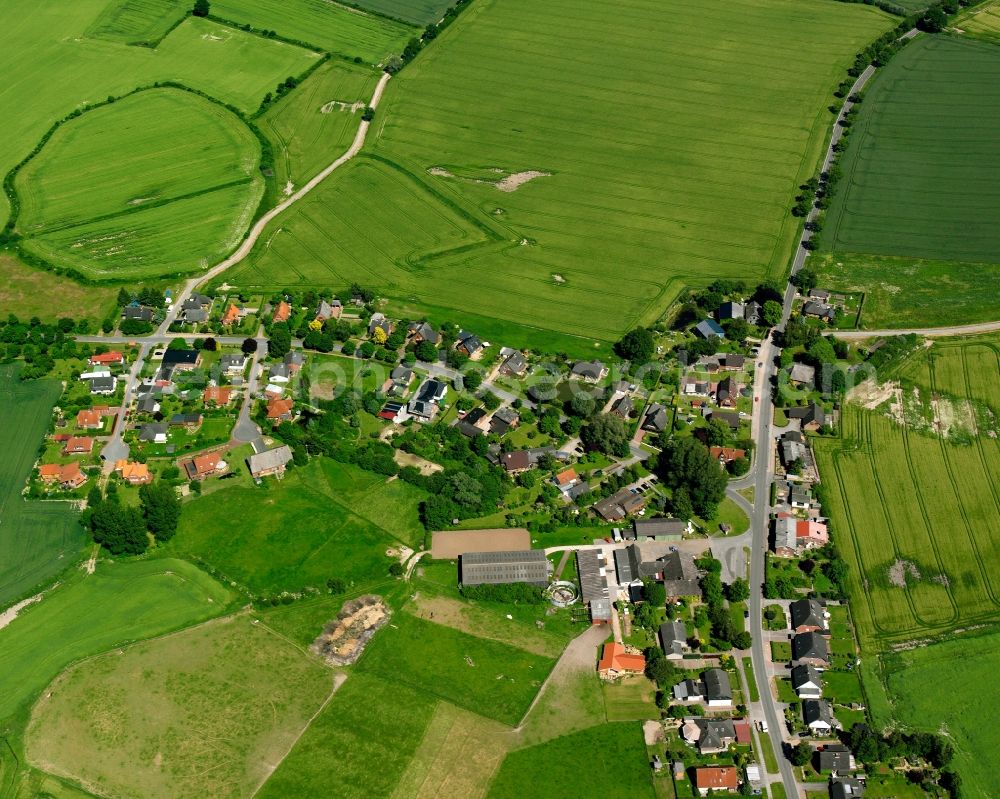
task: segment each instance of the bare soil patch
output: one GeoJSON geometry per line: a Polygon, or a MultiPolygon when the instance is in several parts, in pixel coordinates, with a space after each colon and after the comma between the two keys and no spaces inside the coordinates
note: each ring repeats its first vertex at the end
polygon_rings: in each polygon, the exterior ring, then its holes
{"type": "Polygon", "coordinates": [[[513,192],[523,185],[537,178],[551,176],[551,173],[534,170],[519,172],[509,175],[496,183],[496,188],[501,191],[508,193],[513,192]]]}
{"type": "Polygon", "coordinates": [[[891,585],[902,588],[906,588],[909,579],[916,581],[921,580],[921,574],[916,565],[911,562],[898,559],[888,568],[888,578],[891,585]]]}
{"type": "Polygon", "coordinates": [[[409,466],[415,467],[425,476],[442,471],[444,467],[414,454],[405,452],[398,449],[394,451],[394,459],[396,463],[402,467],[409,466]]]}
{"type": "Polygon", "coordinates": [[[381,597],[373,595],[365,595],[346,603],[336,618],[327,624],[322,634],[315,640],[310,649],[330,663],[336,665],[348,665],[356,662],[375,632],[387,622],[391,614],[381,597]]]}

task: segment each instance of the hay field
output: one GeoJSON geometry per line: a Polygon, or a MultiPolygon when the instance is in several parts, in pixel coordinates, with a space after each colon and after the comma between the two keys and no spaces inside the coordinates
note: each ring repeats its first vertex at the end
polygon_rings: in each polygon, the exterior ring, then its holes
{"type": "Polygon", "coordinates": [[[995,0],[971,9],[963,15],[955,20],[954,26],[961,29],[966,33],[989,41],[1000,42],[1000,4],[995,0]]]}
{"type": "Polygon", "coordinates": [[[160,40],[179,21],[183,18],[188,9],[187,4],[181,0],[112,0],[87,30],[87,35],[127,44],[145,44],[160,40]]]}
{"type": "Polygon", "coordinates": [[[48,582],[80,556],[84,541],[84,533],[77,520],[78,514],[65,502],[27,502],[20,496],[37,456],[38,447],[47,429],[53,406],[60,396],[61,386],[57,380],[19,381],[20,364],[0,364],[0,412],[5,422],[0,430],[0,450],[6,454],[0,472],[0,608],[4,608],[38,585],[48,582]]]}
{"type": "Polygon", "coordinates": [[[368,152],[384,161],[339,171],[325,186],[278,220],[247,266],[226,279],[242,286],[275,287],[298,283],[341,287],[355,280],[374,286],[409,310],[429,309],[434,316],[493,318],[517,337],[516,325],[584,337],[591,341],[611,341],[629,326],[656,318],[685,283],[702,283],[723,275],[751,279],[784,273],[797,225],[788,212],[798,184],[813,172],[828,129],[830,93],[857,49],[891,24],[888,16],[870,7],[805,0],[738,0],[734,3],[675,0],[667,13],[654,0],[630,0],[624,3],[511,0],[486,0],[473,5],[390,84],[373,126],[376,135],[368,152]],[[448,222],[458,208],[468,220],[456,231],[448,222]],[[415,226],[431,235],[408,235],[415,226]]]}
{"type": "Polygon", "coordinates": [[[380,63],[390,55],[400,53],[407,42],[417,31],[411,26],[324,0],[214,0],[211,5],[212,13],[224,19],[262,29],[270,29],[287,38],[304,42],[328,52],[351,58],[359,57],[368,64],[380,63]]]}
{"type": "Polygon", "coordinates": [[[9,253],[0,253],[0,307],[13,310],[19,318],[28,319],[35,315],[44,321],[55,321],[66,314],[68,309],[72,309],[73,318],[78,320],[85,319],[91,323],[91,329],[97,329],[102,321],[115,306],[117,288],[109,286],[86,286],[74,280],[45,271],[27,266],[9,253]]]}
{"type": "Polygon", "coordinates": [[[24,740],[28,761],[46,771],[73,779],[105,795],[162,798],[209,796],[223,798],[249,797],[282,758],[334,688],[331,670],[244,615],[223,619],[94,658],[71,668],[55,681],[35,707],[24,740]]]}
{"type": "Polygon", "coordinates": [[[903,49],[871,83],[841,164],[845,175],[830,207],[822,239],[824,248],[834,252],[867,253],[953,261],[997,263],[1000,258],[1000,231],[995,223],[1000,206],[1000,153],[994,143],[1000,103],[1000,48],[988,43],[951,36],[922,37],[903,49]]]}
{"type": "Polygon", "coordinates": [[[0,719],[6,719],[30,700],[69,664],[75,661],[133,641],[158,635],[221,615],[234,598],[232,593],[206,574],[187,562],[171,559],[100,564],[93,575],[77,577],[49,593],[39,602],[29,606],[8,626],[0,632],[0,719]]]}

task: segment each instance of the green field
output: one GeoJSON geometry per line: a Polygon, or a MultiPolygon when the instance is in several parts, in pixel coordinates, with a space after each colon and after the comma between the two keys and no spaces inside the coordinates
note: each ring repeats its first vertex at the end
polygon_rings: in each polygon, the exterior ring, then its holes
{"type": "Polygon", "coordinates": [[[395,616],[391,628],[385,630],[370,644],[358,666],[360,670],[391,680],[398,680],[430,696],[435,696],[484,716],[513,725],[521,719],[554,664],[554,659],[533,654],[506,644],[472,635],[403,613],[395,616]]]}
{"type": "Polygon", "coordinates": [[[7,606],[34,588],[51,580],[61,571],[72,565],[81,553],[84,537],[75,512],[67,503],[57,502],[26,501],[20,496],[37,456],[39,444],[47,430],[53,406],[60,396],[62,386],[55,380],[20,382],[20,364],[0,364],[0,408],[4,421],[0,434],[0,445],[5,457],[0,473],[0,609],[7,606]]]}
{"type": "Polygon", "coordinates": [[[334,59],[321,66],[294,91],[272,106],[259,119],[258,124],[273,145],[275,177],[278,187],[283,189],[290,180],[296,188],[312,177],[348,148],[359,126],[364,104],[370,97],[378,78],[375,71],[334,59]]]}
{"type": "Polygon", "coordinates": [[[971,799],[986,799],[1000,795],[1000,778],[991,764],[999,742],[995,726],[992,701],[984,701],[983,687],[995,685],[997,672],[1000,667],[1000,633],[993,632],[972,637],[962,637],[903,652],[890,659],[886,669],[888,690],[896,719],[910,726],[931,731],[945,730],[957,749],[954,767],[963,777],[962,796],[971,799]],[[946,692],[941,691],[943,685],[949,686],[946,692]]]}
{"type": "Polygon", "coordinates": [[[519,799],[523,797],[566,796],[567,786],[572,786],[572,795],[580,799],[604,799],[608,797],[654,797],[654,793],[641,725],[633,722],[602,725],[513,752],[506,757],[489,791],[488,799],[519,799]]]}
{"type": "Polygon", "coordinates": [[[955,27],[960,28],[968,34],[991,41],[1000,41],[1000,3],[993,0],[970,10],[955,20],[955,27]]]}
{"type": "Polygon", "coordinates": [[[959,312],[961,324],[991,321],[997,319],[997,304],[995,298],[1000,292],[1000,264],[962,263],[880,255],[867,255],[840,252],[835,254],[814,255],[810,260],[810,268],[817,270],[821,287],[837,291],[866,293],[860,322],[861,329],[900,329],[945,326],[955,323],[959,312]]]}
{"type": "Polygon", "coordinates": [[[453,0],[356,0],[353,5],[360,6],[380,14],[421,26],[438,21],[443,15],[446,9],[455,4],[453,0]]]}
{"type": "Polygon", "coordinates": [[[36,316],[44,321],[53,322],[70,312],[76,320],[87,319],[91,324],[91,329],[96,330],[101,322],[115,306],[117,287],[89,285],[84,285],[76,281],[50,272],[27,266],[14,256],[0,252],[0,307],[8,309],[20,318],[26,320],[36,316]]]}
{"type": "Polygon", "coordinates": [[[79,659],[137,640],[151,637],[214,617],[223,613],[234,595],[203,572],[181,560],[163,559],[142,562],[100,563],[94,575],[76,577],[45,595],[41,601],[23,610],[20,616],[0,632],[0,719],[6,719],[29,701],[69,664],[79,659]]]}
{"type": "Polygon", "coordinates": [[[291,472],[281,481],[268,481],[262,486],[226,488],[197,499],[186,505],[177,535],[167,548],[177,555],[205,562],[220,573],[261,595],[323,586],[329,578],[338,577],[355,586],[387,579],[390,560],[385,551],[402,543],[412,546],[423,538],[416,512],[420,491],[398,480],[388,484],[375,474],[325,460],[291,472]]]}
{"type": "Polygon", "coordinates": [[[182,0],[112,0],[87,30],[87,35],[127,44],[145,44],[158,41],[169,32],[172,27],[180,21],[188,10],[187,3],[182,0]]]}
{"type": "Polygon", "coordinates": [[[309,796],[328,796],[340,799],[386,799],[391,796],[410,759],[420,743],[437,703],[423,692],[402,685],[395,674],[386,681],[368,674],[354,672],[336,693],[257,795],[261,799],[296,799],[309,796]]]}
{"type": "Polygon", "coordinates": [[[251,795],[290,748],[332,690],[333,676],[329,669],[244,615],[217,621],[91,659],[66,671],[35,706],[26,736],[28,762],[114,796],[169,797],[184,796],[243,797],[251,795]]]}
{"type": "Polygon", "coordinates": [[[283,37],[303,42],[331,53],[352,58],[359,57],[368,64],[381,63],[387,56],[401,53],[407,41],[417,32],[413,27],[324,0],[212,0],[211,9],[213,14],[236,23],[252,25],[257,28],[274,30],[283,37]]]}
{"type": "Polygon", "coordinates": [[[701,283],[719,275],[751,279],[784,271],[798,225],[788,212],[798,184],[813,172],[829,126],[829,95],[858,48],[889,26],[889,17],[869,7],[808,0],[739,0],[735,5],[681,0],[666,15],[654,0],[631,0],[623,4],[483,0],[470,7],[416,60],[391,81],[374,124],[369,156],[334,174],[323,187],[278,220],[251,258],[226,279],[242,287],[327,286],[341,289],[355,280],[377,287],[407,313],[424,311],[434,318],[493,319],[506,343],[532,339],[560,347],[551,332],[572,334],[588,342],[613,341],[626,327],[655,319],[686,283],[701,283]],[[548,173],[507,192],[498,189],[498,181],[532,171],[548,173]]]}
{"type": "MultiPolygon", "coordinates": [[[[945,36],[919,38],[901,51],[872,81],[841,164],[845,175],[831,205],[823,234],[823,248],[833,252],[869,253],[961,262],[998,262],[1000,231],[994,223],[1000,206],[1000,156],[993,137],[1000,105],[1000,48],[988,43],[945,36]]],[[[949,301],[950,312],[958,313],[963,309],[949,301]]],[[[969,281],[978,277],[978,267],[968,266],[975,271],[969,281]]]]}

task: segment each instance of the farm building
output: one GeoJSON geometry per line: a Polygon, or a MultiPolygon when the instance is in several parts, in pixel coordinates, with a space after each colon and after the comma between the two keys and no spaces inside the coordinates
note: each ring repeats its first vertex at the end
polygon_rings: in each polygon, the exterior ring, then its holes
{"type": "Polygon", "coordinates": [[[459,582],[465,586],[488,584],[526,583],[542,587],[547,586],[549,565],[543,550],[529,550],[478,552],[466,552],[459,556],[459,582]]]}
{"type": "Polygon", "coordinates": [[[637,519],[633,521],[631,530],[626,530],[624,534],[626,539],[635,540],[651,539],[658,541],[679,541],[686,535],[693,534],[693,526],[691,522],[669,517],[661,517],[646,519],[637,519]]]}
{"type": "Polygon", "coordinates": [[[598,673],[602,680],[611,680],[628,675],[643,674],[645,667],[645,658],[642,654],[629,652],[622,644],[615,642],[604,644],[602,655],[598,665],[598,673]]]}
{"type": "Polygon", "coordinates": [[[584,604],[588,606],[592,622],[596,624],[609,622],[614,612],[607,579],[607,562],[602,551],[593,549],[585,550],[581,549],[577,551],[576,555],[578,574],[581,586],[581,598],[584,604]]]}
{"type": "Polygon", "coordinates": [[[252,476],[257,479],[267,476],[282,476],[286,469],[287,464],[292,461],[292,451],[286,444],[278,447],[258,453],[253,454],[247,458],[247,463],[252,476]]]}

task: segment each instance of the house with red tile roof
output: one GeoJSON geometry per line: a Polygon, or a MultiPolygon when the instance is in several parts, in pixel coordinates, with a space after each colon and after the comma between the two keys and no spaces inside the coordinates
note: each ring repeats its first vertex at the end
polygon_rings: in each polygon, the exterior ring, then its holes
{"type": "Polygon", "coordinates": [[[213,404],[219,406],[224,406],[228,405],[232,397],[232,389],[228,387],[209,386],[203,391],[203,402],[206,404],[213,404]]]}
{"type": "Polygon", "coordinates": [[[94,440],[93,438],[84,436],[82,437],[70,436],[66,441],[62,450],[63,455],[80,454],[88,454],[92,452],[94,440]]]}
{"type": "Polygon", "coordinates": [[[738,772],[735,767],[729,766],[722,767],[700,767],[695,769],[695,785],[701,796],[707,796],[710,791],[734,792],[738,790],[739,784],[738,772]]]}
{"type": "Polygon", "coordinates": [[[719,461],[721,465],[725,465],[739,458],[745,458],[746,454],[745,450],[733,448],[716,446],[711,446],[710,451],[711,456],[719,461]]]}
{"type": "Polygon", "coordinates": [[[39,477],[46,484],[58,483],[62,489],[69,490],[77,488],[85,483],[87,478],[80,468],[79,463],[75,461],[65,465],[53,464],[42,465],[39,469],[39,477]]]}
{"type": "Polygon", "coordinates": [[[77,428],[93,430],[98,430],[103,428],[103,415],[96,409],[81,409],[78,413],[76,419],[77,428]]]}
{"type": "Polygon", "coordinates": [[[598,672],[601,679],[609,680],[628,675],[643,674],[645,667],[645,659],[642,654],[630,653],[621,643],[613,642],[604,645],[601,659],[598,665],[598,672]]]}
{"type": "Polygon", "coordinates": [[[570,487],[579,481],[579,476],[574,468],[569,468],[556,474],[554,478],[554,481],[557,486],[561,488],[566,488],[570,487]]]}
{"type": "Polygon", "coordinates": [[[152,481],[153,477],[149,470],[147,464],[122,459],[116,462],[115,471],[127,482],[131,485],[140,485],[147,484],[152,481]]]}
{"type": "Polygon", "coordinates": [[[94,354],[88,360],[89,365],[106,365],[106,366],[123,364],[125,359],[123,353],[119,351],[111,351],[106,353],[94,354]]]}
{"type": "Polygon", "coordinates": [[[289,303],[283,300],[278,303],[275,309],[271,320],[276,323],[285,322],[289,320],[291,313],[291,307],[289,303]]]}
{"type": "Polygon", "coordinates": [[[230,303],[227,308],[221,320],[221,324],[224,326],[229,326],[234,324],[239,321],[241,314],[240,309],[234,304],[230,303]]]}
{"type": "Polygon", "coordinates": [[[188,479],[195,479],[202,480],[226,467],[225,463],[222,459],[221,453],[217,452],[212,452],[199,455],[184,463],[184,466],[188,479]]]}
{"type": "Polygon", "coordinates": [[[282,422],[291,420],[293,416],[293,400],[289,399],[274,398],[268,401],[267,406],[267,418],[277,424],[282,422]]]}

